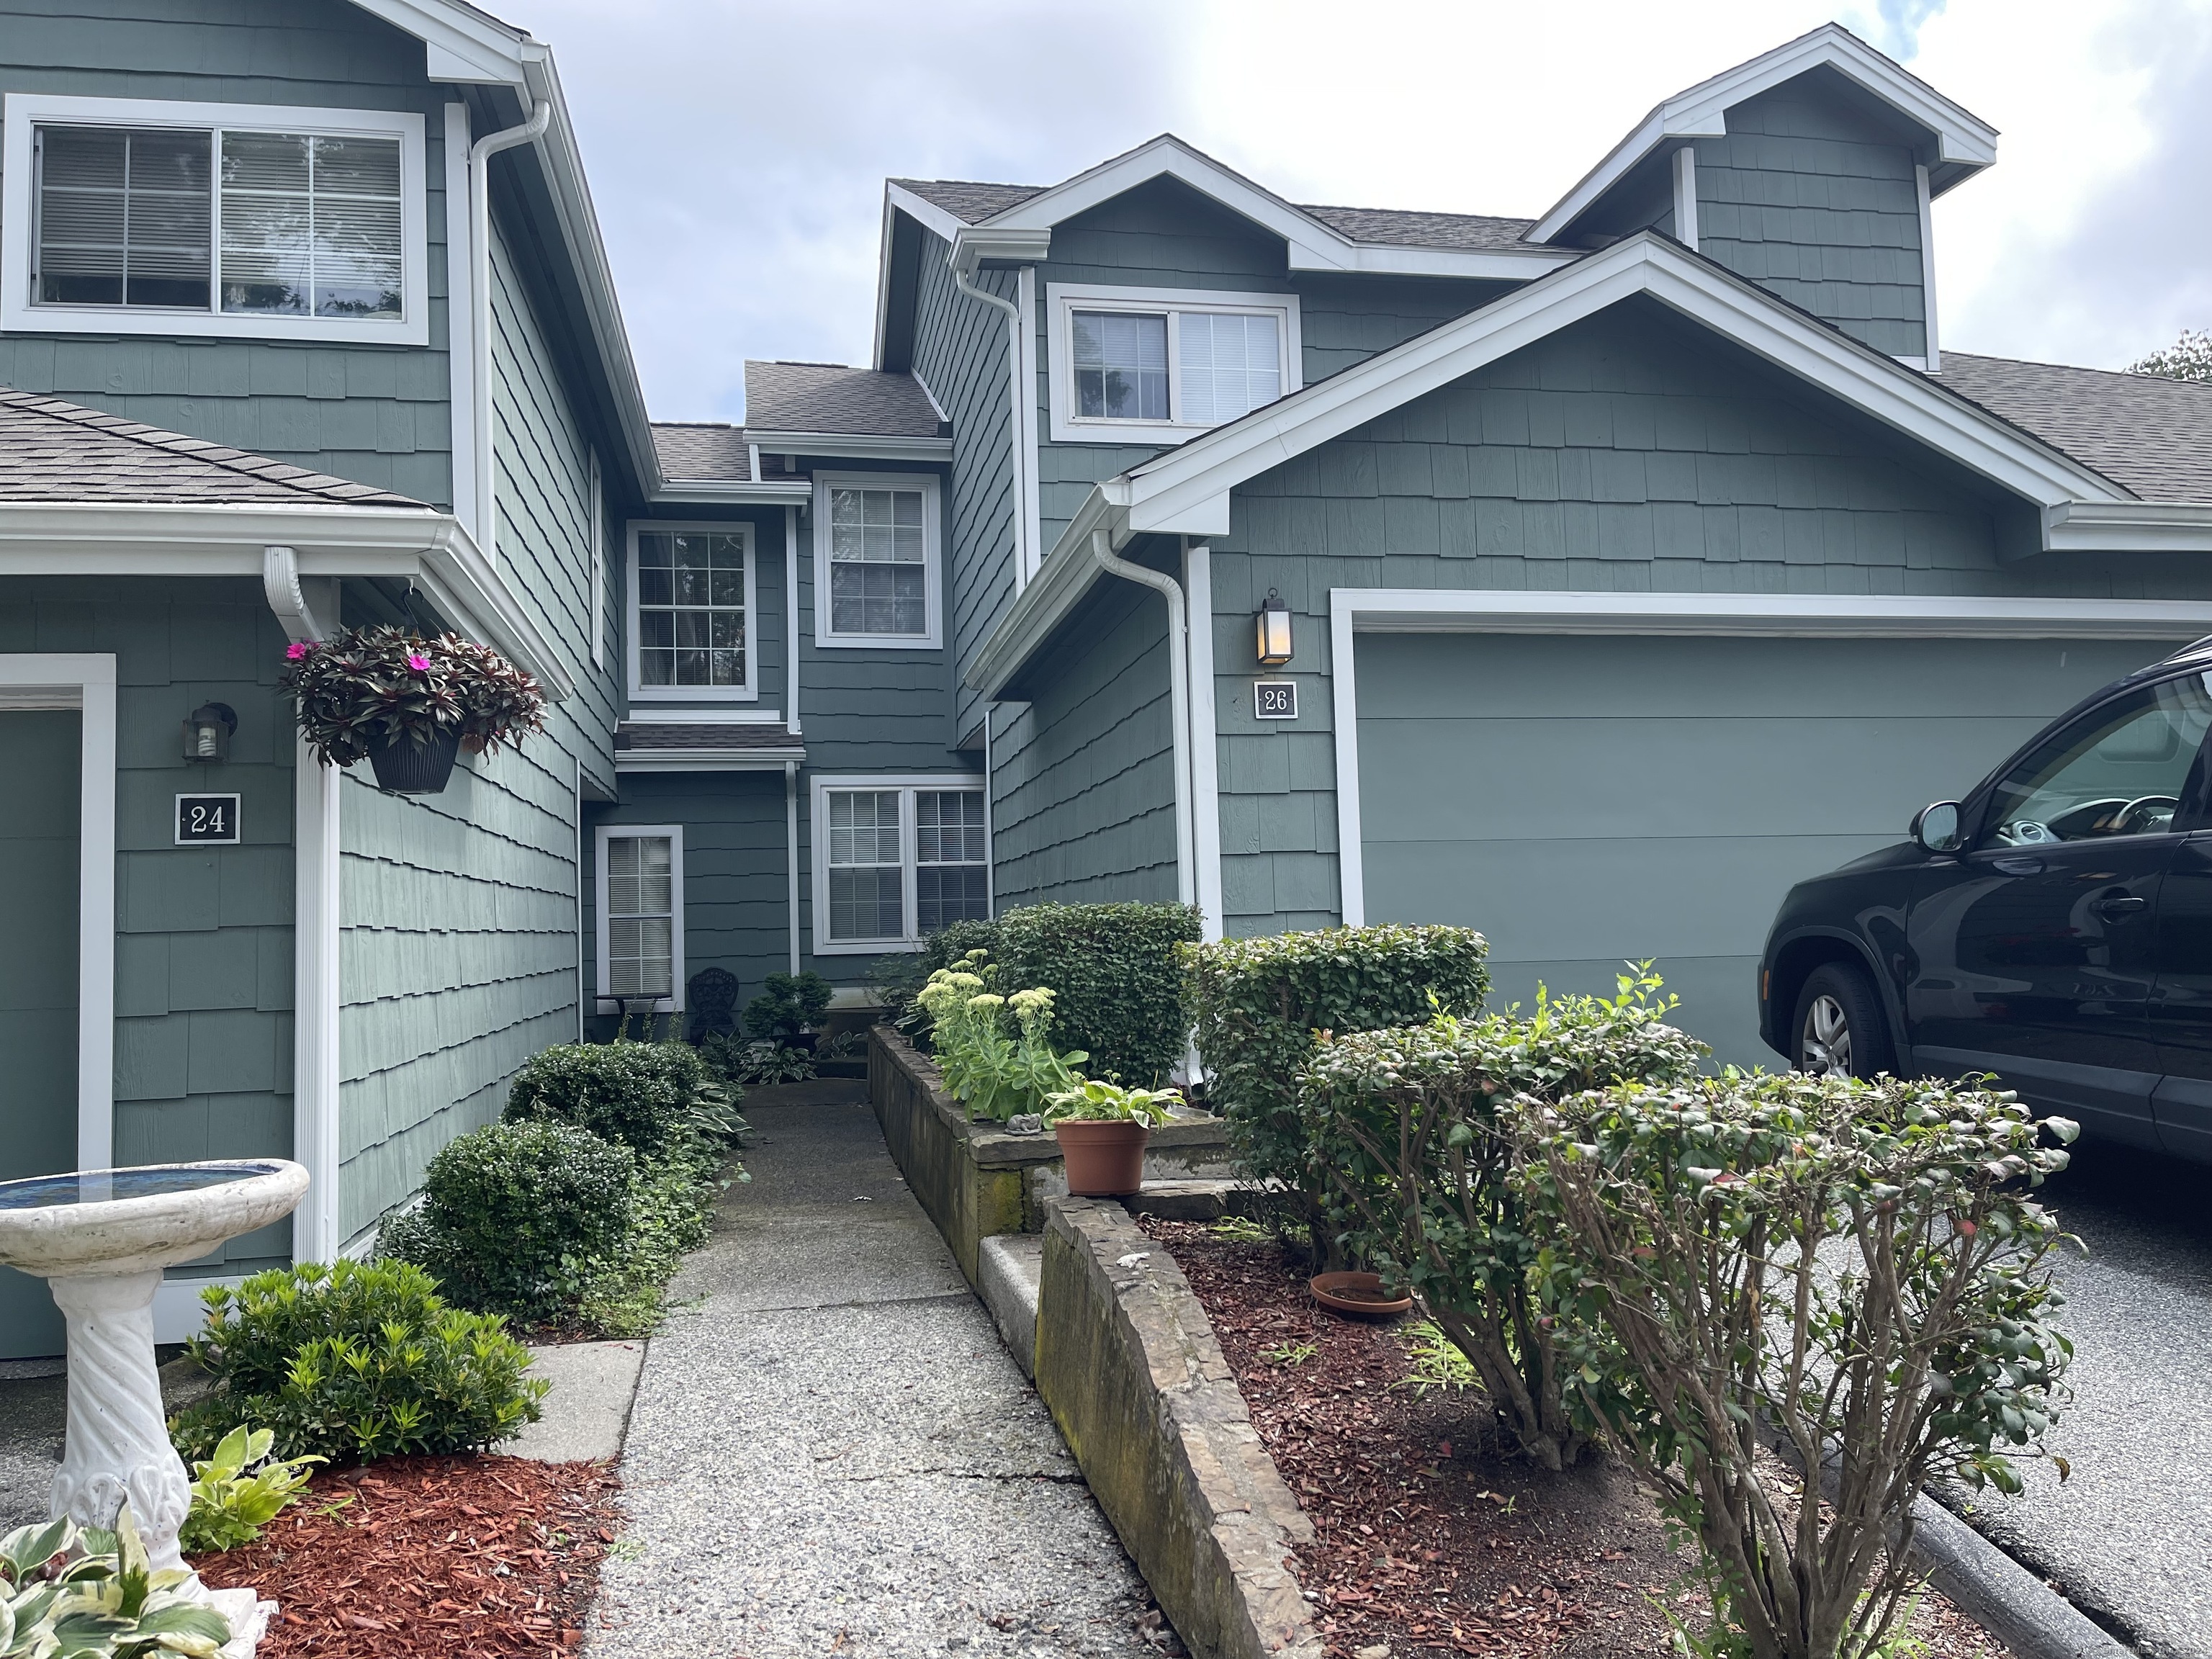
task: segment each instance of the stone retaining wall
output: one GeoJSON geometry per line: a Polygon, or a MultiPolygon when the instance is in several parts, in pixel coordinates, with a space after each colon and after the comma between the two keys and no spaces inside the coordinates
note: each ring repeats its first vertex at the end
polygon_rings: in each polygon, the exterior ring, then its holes
{"type": "MultiPolygon", "coordinates": [[[[1042,1230],[1046,1203],[1066,1191],[1057,1141],[1049,1135],[1010,1135],[994,1123],[969,1123],[964,1109],[943,1091],[939,1069],[889,1025],[878,1024],[870,1030],[868,1072],[869,1098],[888,1146],[911,1189],[945,1238],[970,1285],[979,1284],[979,1246],[982,1237],[1042,1230]]],[[[1169,1178],[1226,1170],[1226,1128],[1210,1115],[1191,1113],[1154,1129],[1146,1155],[1146,1178],[1169,1178]]]]}
{"type": "Polygon", "coordinates": [[[1059,1198],[1048,1203],[1036,1344],[1036,1384],[1096,1497],[1170,1622],[1199,1659],[1319,1659],[1324,1648],[1288,1563],[1291,1549],[1312,1539],[1312,1528],[1262,1445],[1205,1314],[1173,1258],[1113,1201],[1059,1198]]]}

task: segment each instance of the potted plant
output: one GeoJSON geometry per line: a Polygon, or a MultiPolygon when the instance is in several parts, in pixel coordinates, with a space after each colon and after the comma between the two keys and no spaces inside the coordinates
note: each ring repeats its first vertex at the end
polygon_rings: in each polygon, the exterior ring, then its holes
{"type": "Polygon", "coordinates": [[[291,643],[280,685],[294,698],[298,728],[324,764],[342,767],[368,759],[381,788],[406,794],[440,793],[447,785],[458,751],[489,752],[543,726],[544,696],[537,682],[491,649],[447,633],[431,640],[388,624],[345,629],[325,641],[291,643]]]}
{"type": "Polygon", "coordinates": [[[1072,1089],[1052,1095],[1048,1102],[1048,1114],[1063,1154],[1065,1174],[1071,1195],[1122,1197],[1138,1193],[1142,1185],[1143,1158],[1152,1127],[1166,1121],[1168,1102],[1176,1098],[1176,1091],[1128,1088],[1098,1079],[1083,1079],[1072,1089]]]}

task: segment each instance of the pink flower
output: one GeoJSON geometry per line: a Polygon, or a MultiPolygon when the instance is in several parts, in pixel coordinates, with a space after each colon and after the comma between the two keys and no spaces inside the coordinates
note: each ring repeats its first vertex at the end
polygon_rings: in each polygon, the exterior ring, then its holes
{"type": "Polygon", "coordinates": [[[301,641],[295,641],[288,645],[285,653],[288,660],[296,661],[309,654],[313,648],[310,644],[301,641]]]}
{"type": "Polygon", "coordinates": [[[429,659],[426,657],[418,653],[410,653],[407,659],[410,669],[418,673],[429,672],[431,665],[429,659]]]}

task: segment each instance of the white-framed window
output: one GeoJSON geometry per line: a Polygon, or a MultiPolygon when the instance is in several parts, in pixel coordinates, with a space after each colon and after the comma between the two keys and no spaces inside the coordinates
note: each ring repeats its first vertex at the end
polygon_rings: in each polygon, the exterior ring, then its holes
{"type": "Polygon", "coordinates": [[[991,909],[988,816],[982,779],[964,774],[902,776],[817,776],[811,781],[814,877],[813,945],[816,954],[865,954],[917,948],[924,939],[955,921],[987,918],[991,909]]]}
{"type": "Polygon", "coordinates": [[[650,1001],[653,1012],[679,1012],[684,1008],[684,957],[683,829],[679,825],[606,824],[596,829],[596,998],[602,1012],[650,1001]]]}
{"type": "Polygon", "coordinates": [[[1060,442],[1174,444],[1240,416],[1302,386],[1300,316],[1297,295],[1051,283],[1047,288],[1051,332],[1048,368],[1053,440],[1060,442]]]}
{"type": "Polygon", "coordinates": [[[758,699],[753,631],[757,615],[753,528],[747,523],[635,521],[628,529],[628,677],[632,702],[723,702],[758,699]]]}
{"type": "Polygon", "coordinates": [[[424,119],[420,114],[394,112],[7,94],[4,117],[5,173],[0,175],[0,328],[11,331],[196,335],[424,344],[428,337],[424,119]]]}
{"type": "Polygon", "coordinates": [[[814,613],[816,644],[836,647],[933,648],[941,645],[942,587],[939,481],[933,474],[817,472],[812,507],[816,554],[814,613]]]}

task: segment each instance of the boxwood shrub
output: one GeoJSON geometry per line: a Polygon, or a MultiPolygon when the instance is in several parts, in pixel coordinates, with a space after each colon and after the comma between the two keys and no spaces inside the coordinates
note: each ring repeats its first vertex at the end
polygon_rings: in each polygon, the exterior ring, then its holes
{"type": "Polygon", "coordinates": [[[590,1132],[605,1140],[619,1142],[644,1158],[662,1157],[698,1136],[720,1136],[730,1127],[730,1103],[695,1048],[684,1042],[617,1042],[558,1045],[539,1052],[521,1068],[511,1086],[503,1116],[509,1122],[550,1121],[590,1132]]]}
{"type": "Polygon", "coordinates": [[[1054,992],[1053,1039],[1058,1048],[1088,1051],[1085,1073],[1148,1088],[1163,1084],[1184,1057],[1189,1030],[1183,971],[1176,954],[1178,947],[1202,938],[1200,914],[1194,907],[1176,904],[1123,902],[1089,904],[1043,904],[1012,910],[999,919],[993,956],[1003,988],[1048,988],[1054,992]]]}
{"type": "Polygon", "coordinates": [[[546,1383],[525,1376],[530,1357],[499,1319],[450,1308],[424,1271],[406,1262],[341,1261],[332,1265],[308,1263],[255,1274],[236,1288],[213,1286],[203,1292],[209,1318],[188,1351],[216,1379],[215,1389],[171,1420],[172,1437],[186,1460],[208,1459],[225,1435],[241,1425],[271,1431],[279,1458],[319,1455],[342,1463],[398,1455],[447,1453],[491,1445],[538,1419],[546,1383]]]}
{"type": "Polygon", "coordinates": [[[1208,1103],[1229,1121],[1240,1159],[1254,1179],[1279,1182],[1296,1198],[1296,1214],[1316,1258],[1329,1254],[1324,1192],[1309,1170],[1306,1139],[1297,1110],[1297,1080],[1322,1030],[1343,1033],[1421,1024],[1436,1011],[1464,1015],[1480,1011],[1487,989],[1486,942],[1480,932],[1462,927],[1382,925],[1293,933],[1184,946],[1182,956],[1197,1048],[1207,1073],[1208,1103]]]}
{"type": "Polygon", "coordinates": [[[448,1297],[469,1308],[532,1320],[550,1317],[572,1307],[602,1261],[620,1250],[632,1231],[634,1188],[640,1173],[640,1160],[629,1147],[557,1121],[496,1123],[458,1138],[431,1158],[418,1211],[386,1224],[380,1248],[385,1254],[414,1262],[434,1275],[448,1297]]]}

